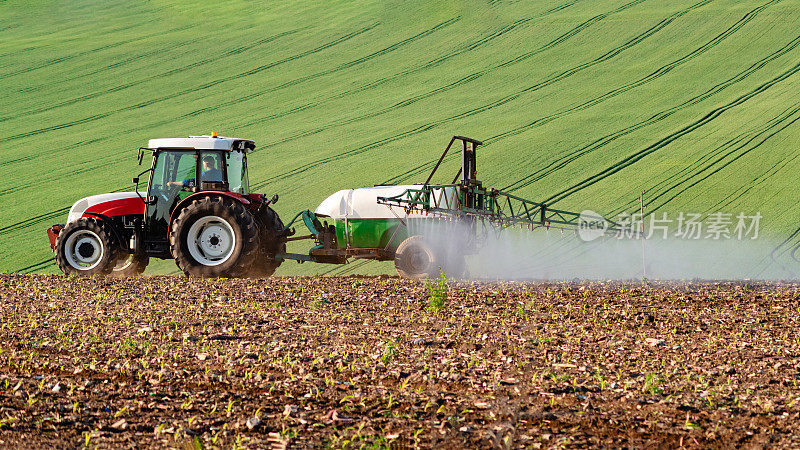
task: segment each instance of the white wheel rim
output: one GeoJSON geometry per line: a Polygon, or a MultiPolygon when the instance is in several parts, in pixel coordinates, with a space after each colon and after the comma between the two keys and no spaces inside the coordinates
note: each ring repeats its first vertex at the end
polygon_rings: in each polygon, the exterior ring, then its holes
{"type": "Polygon", "coordinates": [[[78,230],[70,235],[65,244],[65,256],[69,265],[78,270],[85,271],[91,270],[99,265],[103,258],[105,252],[100,237],[95,233],[89,230],[78,230]]]}
{"type": "Polygon", "coordinates": [[[236,240],[234,231],[230,224],[225,220],[217,216],[206,216],[196,221],[190,228],[187,235],[187,244],[189,252],[194,259],[199,263],[206,266],[214,266],[222,264],[228,260],[233,252],[236,244],[236,240]]]}

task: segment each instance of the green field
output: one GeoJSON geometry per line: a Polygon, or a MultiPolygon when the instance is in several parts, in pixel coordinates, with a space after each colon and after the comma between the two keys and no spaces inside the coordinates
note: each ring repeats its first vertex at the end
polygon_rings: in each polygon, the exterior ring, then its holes
{"type": "MultiPolygon", "coordinates": [[[[516,195],[578,211],[588,208],[608,215],[638,211],[638,192],[644,191],[647,212],[762,213],[761,232],[779,242],[775,256],[786,259],[800,240],[800,206],[796,199],[800,105],[800,0],[725,1],[585,0],[531,1],[308,2],[76,1],[69,2],[8,0],[0,3],[0,130],[0,271],[50,273],[57,271],[43,230],[63,221],[74,200],[91,194],[132,189],[129,180],[139,172],[135,150],[150,138],[211,133],[255,139],[258,149],[250,156],[251,180],[259,192],[281,194],[276,209],[285,220],[337,190],[389,182],[421,182],[451,136],[457,134],[482,139],[478,176],[487,186],[506,188],[516,195]]],[[[362,263],[340,267],[307,265],[282,268],[280,273],[335,273],[389,271],[390,263],[362,263]]],[[[153,263],[147,273],[175,272],[173,262],[153,263]]],[[[446,172],[456,172],[457,158],[446,161],[446,172]]]]}

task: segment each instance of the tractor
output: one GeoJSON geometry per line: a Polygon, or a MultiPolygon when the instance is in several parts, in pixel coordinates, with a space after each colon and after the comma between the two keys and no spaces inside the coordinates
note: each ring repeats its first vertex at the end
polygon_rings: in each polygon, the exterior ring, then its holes
{"type": "Polygon", "coordinates": [[[56,225],[46,230],[59,267],[64,273],[80,275],[109,274],[124,276],[142,273],[151,258],[174,259],[179,268],[187,275],[197,277],[270,276],[281,263],[273,255],[285,250],[284,229],[279,217],[270,206],[278,200],[277,194],[271,198],[250,192],[247,165],[247,154],[256,147],[252,140],[224,137],[215,134],[150,140],[147,148],[139,148],[138,161],[141,166],[145,152],[152,152],[152,165],[133,179],[134,192],[117,192],[86,197],[76,202],[69,212],[66,225],[56,225]],[[147,173],[148,179],[146,194],[139,192],[140,178],[147,173]]]}

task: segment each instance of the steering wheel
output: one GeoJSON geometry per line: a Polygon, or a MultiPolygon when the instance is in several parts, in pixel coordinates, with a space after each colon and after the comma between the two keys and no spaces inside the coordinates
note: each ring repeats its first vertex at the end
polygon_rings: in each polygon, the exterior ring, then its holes
{"type": "Polygon", "coordinates": [[[158,189],[157,193],[164,202],[165,203],[170,203],[177,195],[180,190],[182,190],[183,186],[171,186],[166,183],[158,189]]]}

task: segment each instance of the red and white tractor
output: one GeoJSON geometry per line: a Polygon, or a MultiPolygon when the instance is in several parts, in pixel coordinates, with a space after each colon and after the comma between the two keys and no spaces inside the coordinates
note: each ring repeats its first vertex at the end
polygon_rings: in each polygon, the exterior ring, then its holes
{"type": "Polygon", "coordinates": [[[95,195],[78,200],[70,210],[66,225],[54,225],[46,231],[57,262],[63,273],[82,275],[105,274],[130,275],[142,273],[152,257],[168,259],[174,258],[179,268],[188,275],[202,277],[270,276],[283,260],[274,258],[277,252],[285,251],[284,225],[269,205],[277,201],[277,195],[269,199],[263,195],[250,192],[248,183],[247,154],[256,147],[252,140],[217,136],[209,135],[149,140],[148,148],[140,148],[138,159],[140,165],[145,151],[152,151],[152,166],[133,179],[135,191],[95,195]],[[144,196],[138,191],[139,177],[146,174],[149,178],[147,191],[144,196]]]}

